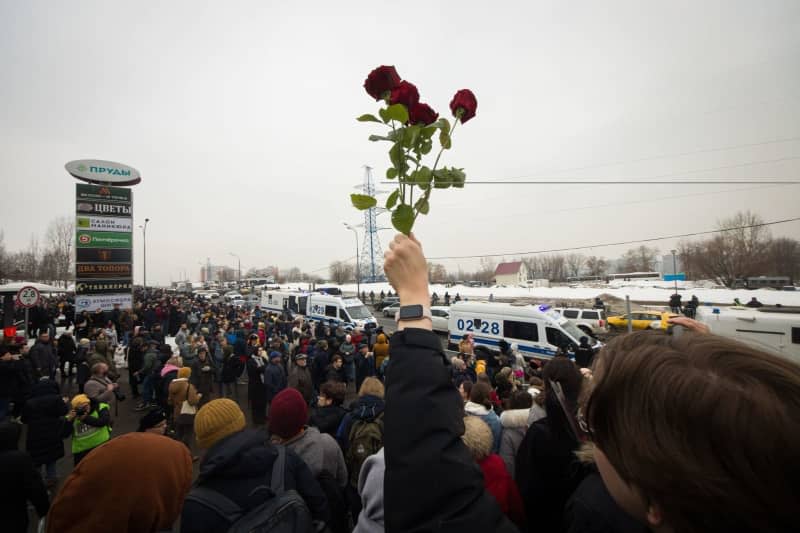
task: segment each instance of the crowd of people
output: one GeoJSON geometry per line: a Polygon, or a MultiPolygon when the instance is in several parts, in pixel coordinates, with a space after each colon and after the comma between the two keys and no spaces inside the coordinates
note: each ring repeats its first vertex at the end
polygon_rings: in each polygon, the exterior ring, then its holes
{"type": "MultiPolygon", "coordinates": [[[[452,531],[611,532],[668,531],[794,531],[799,507],[800,368],[792,362],[707,333],[702,325],[684,317],[671,319],[689,331],[681,337],[646,331],[617,337],[595,354],[587,342],[542,364],[523,358],[512,341],[492,351],[469,335],[449,357],[425,316],[400,321],[391,337],[380,328],[352,329],[330,322],[310,322],[287,311],[277,314],[188,298],[156,295],[131,309],[78,315],[72,326],[55,340],[49,323],[40,328],[32,348],[23,338],[0,347],[0,506],[9,531],[27,531],[33,510],[49,531],[212,532],[280,525],[293,531],[368,532],[452,531]],[[127,394],[139,420],[138,431],[117,436],[113,421],[127,394]],[[73,467],[66,479],[57,479],[56,464],[64,458],[64,439],[70,440],[73,467]]],[[[397,236],[386,255],[385,270],[403,305],[430,305],[426,264],[420,244],[412,237],[397,236]]]]}

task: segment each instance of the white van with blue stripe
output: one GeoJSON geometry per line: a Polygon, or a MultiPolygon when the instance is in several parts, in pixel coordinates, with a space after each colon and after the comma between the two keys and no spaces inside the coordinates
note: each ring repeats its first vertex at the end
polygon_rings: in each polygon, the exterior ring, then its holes
{"type": "MultiPolygon", "coordinates": [[[[476,346],[485,346],[497,352],[502,339],[510,344],[517,343],[521,354],[527,359],[534,358],[545,359],[555,356],[559,348],[571,349],[577,346],[581,337],[586,334],[548,305],[517,305],[505,303],[479,302],[458,302],[450,307],[448,342],[449,348],[457,350],[458,343],[469,333],[473,335],[476,346]]],[[[595,341],[594,348],[602,345],[595,341]]]]}
{"type": "Polygon", "coordinates": [[[363,328],[368,324],[377,325],[377,321],[363,303],[357,298],[344,298],[340,296],[302,291],[280,290],[262,291],[261,308],[269,311],[279,313],[285,309],[314,321],[321,321],[336,326],[341,325],[347,329],[351,329],[356,327],[363,328]]]}

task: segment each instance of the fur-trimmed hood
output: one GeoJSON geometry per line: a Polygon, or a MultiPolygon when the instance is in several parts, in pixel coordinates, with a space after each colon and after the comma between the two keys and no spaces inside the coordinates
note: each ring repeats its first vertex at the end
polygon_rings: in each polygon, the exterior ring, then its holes
{"type": "Polygon", "coordinates": [[[504,410],[500,417],[501,424],[504,429],[519,428],[527,428],[530,409],[524,409],[504,410]]]}
{"type": "Polygon", "coordinates": [[[467,414],[478,416],[486,416],[491,411],[484,406],[480,404],[475,403],[469,400],[465,405],[464,409],[467,414]]]}

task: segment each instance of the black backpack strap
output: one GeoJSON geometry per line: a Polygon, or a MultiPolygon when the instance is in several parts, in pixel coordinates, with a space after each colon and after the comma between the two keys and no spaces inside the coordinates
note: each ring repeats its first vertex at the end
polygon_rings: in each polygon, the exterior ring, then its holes
{"type": "Polygon", "coordinates": [[[272,470],[272,476],[270,488],[275,496],[280,496],[284,492],[286,449],[284,445],[276,445],[278,456],[273,465],[272,470]]]}
{"type": "Polygon", "coordinates": [[[234,501],[219,492],[209,488],[200,486],[201,487],[194,487],[186,497],[186,500],[190,500],[198,503],[212,510],[225,519],[230,525],[242,516],[244,512],[234,501]]]}

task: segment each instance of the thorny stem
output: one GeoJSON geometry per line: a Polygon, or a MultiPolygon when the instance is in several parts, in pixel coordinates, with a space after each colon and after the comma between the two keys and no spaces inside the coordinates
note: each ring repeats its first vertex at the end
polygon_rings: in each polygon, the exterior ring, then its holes
{"type": "MultiPolygon", "coordinates": [[[[442,146],[435,160],[431,173],[435,172],[439,162],[441,156],[445,149],[442,146]]],[[[433,188],[433,181],[432,181],[425,193],[424,198],[425,202],[428,201],[433,188]]],[[[457,118],[456,119],[453,126],[449,133],[451,142],[452,146],[452,136],[460,120],[461,119],[457,118]]],[[[413,219],[412,224],[412,228],[419,214],[419,210],[415,210],[413,219]]]]}

